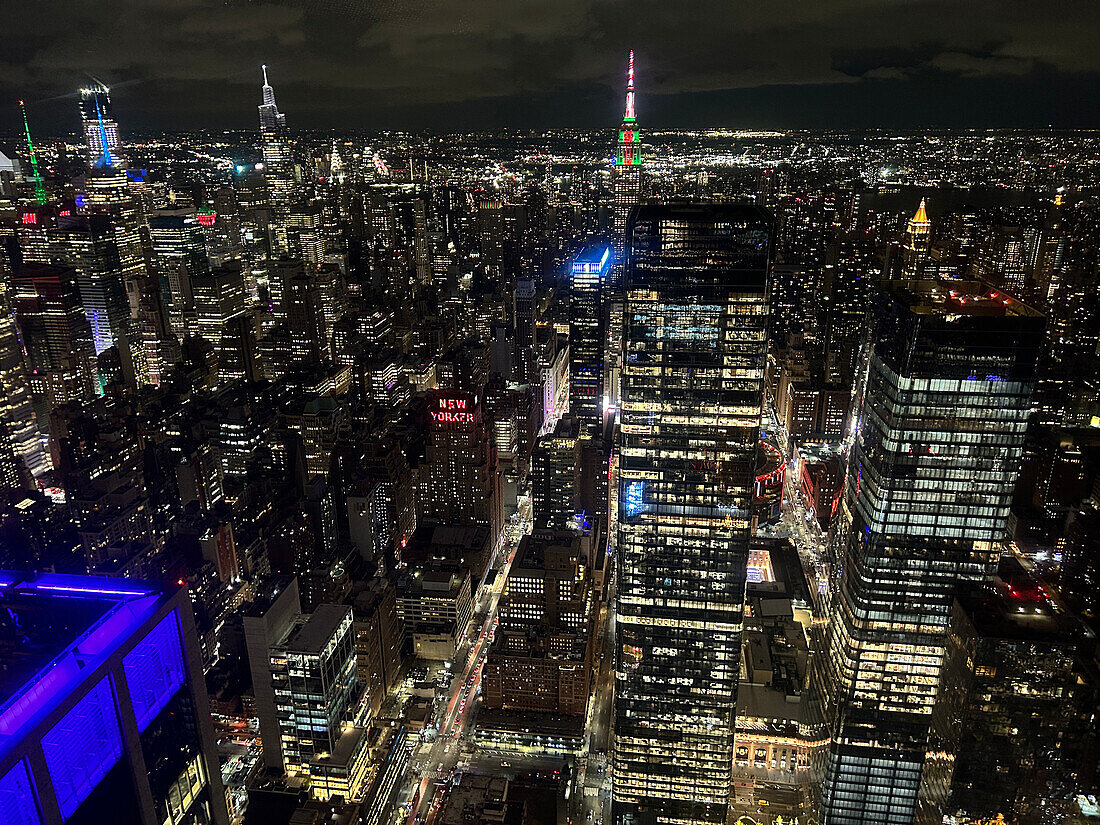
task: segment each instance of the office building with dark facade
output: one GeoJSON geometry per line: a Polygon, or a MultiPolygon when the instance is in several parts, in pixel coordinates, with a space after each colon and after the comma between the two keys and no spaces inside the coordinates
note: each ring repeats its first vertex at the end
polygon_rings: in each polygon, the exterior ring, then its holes
{"type": "Polygon", "coordinates": [[[603,410],[604,340],[601,334],[605,283],[611,263],[611,248],[597,245],[585,248],[572,262],[569,298],[570,322],[570,410],[577,420],[599,427],[603,410]]]}
{"type": "Polygon", "coordinates": [[[960,824],[995,819],[998,815],[1015,822],[1056,821],[1074,812],[1075,794],[1090,785],[1086,767],[1096,746],[1097,682],[1092,660],[1096,635],[1075,616],[1061,611],[1050,602],[1043,586],[1023,575],[962,588],[952,608],[946,660],[934,714],[930,753],[922,794],[930,803],[921,822],[941,823],[945,814],[960,824]]]}
{"type": "Polygon", "coordinates": [[[1044,322],[1040,313],[985,283],[960,281],[888,282],[876,302],[865,377],[857,392],[858,404],[839,526],[832,535],[832,581],[826,597],[827,637],[817,682],[824,689],[824,731],[831,741],[823,754],[822,822],[831,825],[909,824],[916,817],[930,723],[945,656],[947,630],[955,587],[962,582],[987,580],[995,572],[1019,465],[1044,322]]]}
{"type": "Polygon", "coordinates": [[[764,383],[769,278],[774,232],[771,217],[752,207],[725,205],[640,206],[631,216],[627,266],[618,477],[619,523],[613,812],[616,823],[725,822],[731,788],[731,770],[753,488],[764,383]]]}

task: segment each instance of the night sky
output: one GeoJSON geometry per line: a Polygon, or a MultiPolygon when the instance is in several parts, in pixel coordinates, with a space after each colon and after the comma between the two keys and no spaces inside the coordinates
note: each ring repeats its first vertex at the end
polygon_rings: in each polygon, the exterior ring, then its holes
{"type": "Polygon", "coordinates": [[[640,121],[643,126],[808,127],[1100,127],[1100,3],[1095,0],[547,0],[224,0],[38,0],[5,3],[3,48],[0,52],[0,130],[18,128],[17,98],[26,97],[34,127],[41,134],[73,132],[77,116],[71,92],[95,77],[112,86],[116,116],[125,132],[152,129],[255,128],[261,65],[264,61],[291,129],[330,128],[490,129],[502,127],[607,126],[621,116],[621,88],[628,48],[636,49],[640,121]]]}

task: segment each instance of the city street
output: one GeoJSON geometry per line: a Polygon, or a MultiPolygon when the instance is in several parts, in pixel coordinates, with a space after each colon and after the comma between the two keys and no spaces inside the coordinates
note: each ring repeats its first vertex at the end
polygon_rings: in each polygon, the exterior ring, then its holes
{"type": "Polygon", "coordinates": [[[610,745],[613,717],[614,675],[615,660],[614,578],[612,578],[611,588],[607,598],[599,609],[596,636],[595,676],[585,726],[587,735],[585,750],[579,755],[575,774],[577,789],[573,797],[572,811],[575,822],[596,825],[603,821],[609,821],[611,784],[610,745]]]}
{"type": "Polygon", "coordinates": [[[778,418],[769,396],[762,426],[774,434],[786,461],[781,522],[770,531],[771,536],[789,538],[797,549],[807,581],[817,586],[811,588],[815,598],[824,593],[828,580],[828,572],[825,563],[827,538],[811,508],[806,502],[800,479],[802,458],[797,450],[792,450],[788,433],[778,418]]]}
{"type": "MultiPolygon", "coordinates": [[[[418,745],[410,763],[411,772],[407,781],[409,786],[400,798],[403,804],[409,804],[406,820],[408,825],[429,820],[440,798],[439,792],[452,778],[456,768],[461,764],[472,766],[470,760],[474,753],[474,746],[468,737],[475,703],[479,694],[484,663],[495,636],[499,601],[521,537],[530,530],[530,497],[522,497],[520,510],[515,520],[505,528],[506,539],[501,548],[502,563],[498,574],[492,582],[484,585],[478,597],[478,606],[485,602],[484,619],[478,611],[466,638],[459,647],[454,661],[464,663],[451,685],[435,727],[438,732],[431,740],[425,739],[418,745]]],[[[479,758],[475,763],[493,765],[495,760],[479,758]]],[[[498,559],[494,558],[488,568],[494,568],[498,559]]],[[[496,772],[500,770],[499,759],[495,761],[496,772]]]]}

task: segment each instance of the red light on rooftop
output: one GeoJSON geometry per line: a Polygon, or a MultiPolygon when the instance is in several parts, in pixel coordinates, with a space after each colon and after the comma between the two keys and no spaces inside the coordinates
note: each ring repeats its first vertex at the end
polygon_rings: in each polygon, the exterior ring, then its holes
{"type": "Polygon", "coordinates": [[[177,582],[178,585],[182,587],[186,585],[186,580],[184,577],[180,577],[177,582]]]}

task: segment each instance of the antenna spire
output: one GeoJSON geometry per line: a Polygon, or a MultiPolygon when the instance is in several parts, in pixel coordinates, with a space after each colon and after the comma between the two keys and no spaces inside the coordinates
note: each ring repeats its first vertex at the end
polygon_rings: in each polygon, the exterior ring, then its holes
{"type": "Polygon", "coordinates": [[[30,158],[35,188],[35,194],[36,200],[39,205],[45,205],[48,201],[39,169],[36,151],[33,145],[26,112],[25,101],[19,100],[23,120],[30,158]]]}
{"type": "Polygon", "coordinates": [[[626,95],[626,104],[625,108],[624,121],[631,122],[635,120],[634,60],[634,52],[630,49],[628,64],[626,95]]]}
{"type": "Polygon", "coordinates": [[[266,64],[262,64],[262,68],[264,83],[265,86],[269,85],[267,75],[266,68],[266,64]]]}

